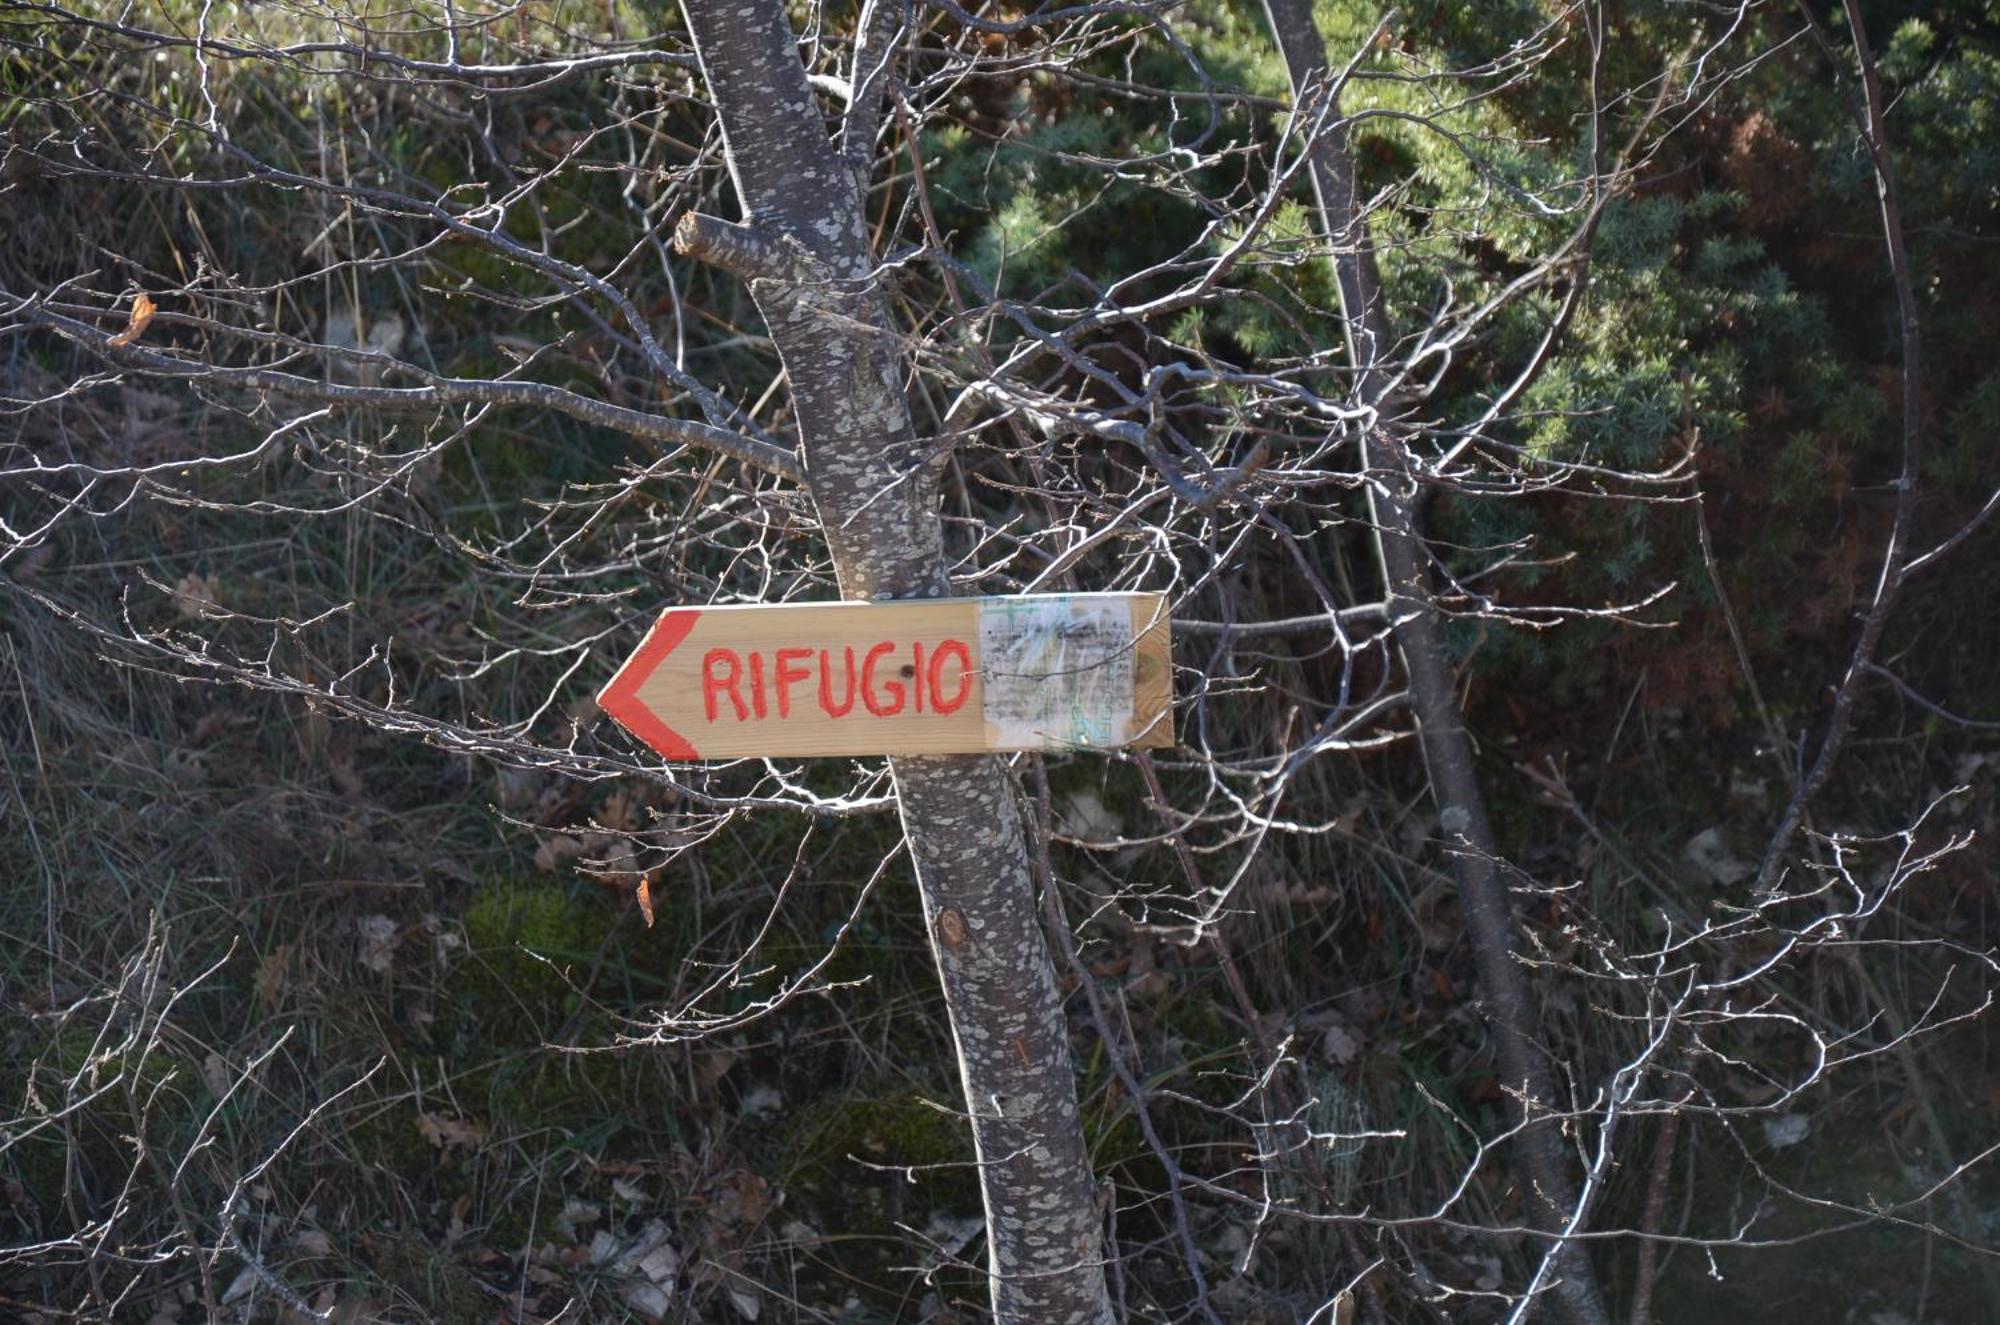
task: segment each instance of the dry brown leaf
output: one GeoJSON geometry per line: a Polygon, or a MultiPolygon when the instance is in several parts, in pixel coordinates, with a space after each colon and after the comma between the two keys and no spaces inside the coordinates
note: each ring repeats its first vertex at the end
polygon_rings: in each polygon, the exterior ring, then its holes
{"type": "Polygon", "coordinates": [[[495,770],[495,786],[496,798],[501,808],[508,810],[521,810],[533,805],[544,787],[544,777],[539,771],[501,766],[495,770]]]}
{"type": "Polygon", "coordinates": [[[446,1151],[457,1149],[477,1149],[484,1141],[484,1130],[478,1123],[453,1115],[426,1113],[418,1116],[416,1124],[421,1135],[434,1147],[446,1151]]]}
{"type": "Polygon", "coordinates": [[[248,1296],[258,1285],[256,1269],[247,1265],[230,1282],[223,1292],[220,1300],[223,1305],[230,1305],[248,1296]]]}
{"type": "Polygon", "coordinates": [[[728,1223],[752,1227],[761,1222],[769,1212],[773,1205],[767,1181],[759,1175],[744,1169],[738,1169],[726,1176],[711,1205],[712,1212],[720,1219],[728,1223]]]}
{"type": "Polygon", "coordinates": [[[1360,1055],[1362,1045],[1351,1031],[1338,1022],[1327,1027],[1320,1045],[1320,1051],[1324,1058],[1335,1066],[1346,1067],[1353,1063],[1360,1055]]]}
{"type": "Polygon", "coordinates": [[[220,586],[218,577],[190,573],[175,584],[172,591],[177,611],[184,619],[201,620],[220,607],[219,594],[220,586]]]}
{"type": "Polygon", "coordinates": [[[364,1325],[378,1320],[387,1307],[386,1303],[369,1295],[357,1294],[351,1289],[345,1291],[334,1309],[331,1319],[334,1325],[364,1325]]]}
{"type": "Polygon", "coordinates": [[[359,962],[369,969],[385,975],[390,973],[394,965],[395,951],[400,935],[395,919],[385,915],[373,914],[357,919],[356,925],[360,940],[359,962]]]}
{"type": "Polygon", "coordinates": [[[253,989],[259,1005],[266,1011],[276,1011],[290,984],[289,971],[293,950],[292,944],[280,944],[261,960],[253,980],[253,989]]]}
{"type": "Polygon", "coordinates": [[[334,1249],[331,1239],[323,1230],[315,1228],[306,1228],[296,1233],[292,1240],[292,1248],[301,1255],[312,1257],[332,1256],[334,1249]]]}
{"type": "Polygon", "coordinates": [[[637,815],[632,796],[627,791],[617,790],[607,796],[595,817],[597,824],[616,831],[629,831],[637,826],[637,815]]]}
{"type": "Polygon", "coordinates": [[[704,1093],[712,1090],[738,1061],[740,1056],[734,1049],[727,1046],[719,1046],[696,1057],[695,1076],[699,1089],[704,1093]]]}
{"type": "Polygon", "coordinates": [[[352,746],[336,748],[326,762],[326,769],[330,780],[342,795],[353,801],[364,801],[368,800],[366,784],[354,764],[352,746]]]}
{"type": "Polygon", "coordinates": [[[1740,1100],[1752,1106],[1763,1105],[1779,1097],[1782,1093],[1781,1088],[1775,1085],[1732,1080],[1731,1084],[1740,1100]]]}
{"type": "Polygon", "coordinates": [[[125,347],[136,341],[153,319],[157,311],[156,306],[147,293],[142,290],[135,295],[129,317],[127,329],[109,338],[108,345],[112,347],[125,347]]]}
{"type": "Polygon", "coordinates": [[[586,845],[574,837],[557,833],[543,841],[535,852],[534,863],[538,869],[545,872],[554,872],[563,864],[583,854],[586,845]]]}
{"type": "Polygon", "coordinates": [[[650,929],[654,926],[655,916],[650,883],[650,875],[640,875],[636,891],[637,902],[646,927],[650,929]]]}
{"type": "Polygon", "coordinates": [[[324,1325],[328,1321],[344,1322],[370,1318],[356,1314],[352,1305],[341,1302],[334,1288],[329,1285],[321,1288],[310,1305],[311,1311],[301,1310],[299,1306],[286,1306],[281,1308],[277,1317],[278,1325],[324,1325]],[[335,1314],[336,1306],[346,1307],[345,1313],[335,1314]]]}

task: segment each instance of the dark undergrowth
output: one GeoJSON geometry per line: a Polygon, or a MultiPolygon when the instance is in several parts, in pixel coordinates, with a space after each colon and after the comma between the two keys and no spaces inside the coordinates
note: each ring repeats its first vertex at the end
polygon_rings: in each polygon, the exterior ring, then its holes
{"type": "MultiPolygon", "coordinates": [[[[617,438],[525,412],[496,412],[446,457],[346,510],[342,459],[394,451],[399,422],[356,410],[304,449],[72,523],[0,572],[0,1320],[485,1321],[980,1320],[981,1212],[951,1042],[894,816],[733,815],[647,883],[653,916],[641,914],[625,834],[672,821],[684,808],[662,781],[508,768],[331,715],[299,697],[201,680],[129,644],[135,633],[205,624],[210,606],[264,621],[331,618],[285,642],[287,670],[332,684],[395,643],[385,675],[426,710],[468,721],[561,697],[549,721],[599,731],[589,697],[617,662],[630,603],[537,610],[482,554],[537,507],[632,460],[617,438]],[[746,1012],[833,950],[821,987],[762,1019],[699,1041],[652,1038],[660,1014],[718,980],[708,1011],[746,1012]],[[605,630],[594,672],[569,678],[525,652],[474,676],[449,663],[488,639],[605,630]],[[323,513],[249,514],[256,500],[323,513]]],[[[1344,1214],[1410,1281],[1462,1285],[1461,1298],[1394,1302],[1391,1320],[1488,1320],[1480,1290],[1520,1282],[1531,1248],[1475,1229],[1517,1222],[1524,1200],[1499,1162],[1478,1168],[1446,1228],[1411,1227],[1453,1189],[1506,1108],[1415,742],[1313,763],[1291,797],[1326,832],[1272,835],[1230,899],[1222,944],[1192,943],[1145,904],[1188,888],[1167,844],[1144,784],[1128,761],[1051,758],[1055,876],[1178,1163],[1215,1184],[1194,1201],[1191,1232],[1219,1314],[1229,1322],[1301,1320],[1358,1268],[1339,1225],[1260,1213],[1344,1214]],[[1259,1163],[1260,1138],[1220,1112],[1260,1074],[1259,1043],[1287,1045],[1317,1126],[1395,1138],[1259,1163]]],[[[1675,629],[1532,632],[1467,622],[1456,659],[1502,844],[1518,868],[1549,1047],[1585,1081],[1625,1060],[1638,1034],[1623,994],[1552,974],[1607,933],[1633,947],[1741,897],[1717,880],[1755,859],[1790,788],[1764,717],[1792,739],[1821,719],[1883,536],[1881,437],[1835,434],[1826,419],[1857,404],[1787,389],[1797,342],[1743,331],[1703,350],[1753,361],[1723,405],[1751,424],[1702,455],[1718,560],[1705,566],[1688,506],[1646,511],[1644,538],[1588,502],[1549,495],[1522,517],[1582,552],[1574,569],[1508,587],[1552,600],[1604,596],[1621,576],[1683,581],[1675,629]],[[1748,622],[1739,652],[1723,598],[1748,622]]],[[[1654,1156],[1668,1175],[1656,1319],[1917,1325],[1994,1319],[1999,1301],[1975,1252],[2000,1240],[1999,1081],[1989,1018],[1972,1017],[1826,1081],[1774,1114],[1689,1118],[1670,1147],[1649,1117],[1601,1199],[1599,1227],[1644,1222],[1654,1156]]],[[[1854,962],[1829,958],[1767,993],[1774,1005],[1888,1044],[1894,1023],[1975,1013],[1991,989],[2000,696],[1991,527],[1916,584],[1894,618],[1898,674],[1974,727],[1875,687],[1814,825],[1825,833],[1894,834],[1947,791],[1934,823],[1974,839],[1899,894],[1854,962]]],[[[98,183],[2,176],[0,275],[25,287],[125,252],[135,280],[208,249],[222,268],[274,280],[330,221],[194,199],[183,214],[113,205],[98,183]]],[[[1835,309],[1821,376],[1877,380],[1887,356],[1853,250],[1803,231],[1746,159],[1777,148],[1725,105],[1659,187],[1737,172],[1740,198],[1697,219],[1762,236],[1756,259],[1709,273],[1718,288],[1769,266],[1835,309]]],[[[1169,1319],[1190,1292],[1158,1157],[1066,971],[1088,1140],[1115,1211],[1119,1285],[1134,1319],[1169,1319]]],[[[192,437],[212,456],[257,442],[241,415],[191,391],[119,384],[0,422],[9,453],[151,462],[192,437]]],[[[517,333],[416,285],[389,277],[347,297],[400,324],[440,371],[489,369],[517,333]]],[[[1940,409],[1939,484],[1923,528],[1941,537],[1991,488],[1991,388],[1967,386],[1940,409]]],[[[1277,642],[1253,651],[1269,690],[1226,714],[1245,744],[1293,719],[1286,693],[1325,694],[1331,665],[1277,642]]],[[[1777,1034],[1706,1066],[1718,1099],[1755,1110],[1799,1049],[1777,1034]]],[[[741,361],[742,292],[703,286],[693,353],[725,380],[741,361]]],[[[0,344],[6,396],[46,398],[84,370],[60,346],[0,344]]],[[[370,139],[401,171],[444,177],[470,149],[438,125],[370,139]]],[[[1277,556],[1245,570],[1237,620],[1315,611],[1277,556]]],[[[593,176],[554,197],[571,244],[589,250],[617,192],[593,176]]],[[[512,127],[520,153],[552,152],[578,79],[512,127]]],[[[1632,1300],[1639,1248],[1621,1236],[1593,1249],[1611,1297],[1632,1300]]],[[[1990,335],[1947,323],[1945,361],[1970,383],[1990,335]]],[[[372,131],[413,114],[375,87],[348,110],[372,131]]],[[[1331,578],[1358,574],[1359,538],[1312,550],[1331,578]]],[[[711,587],[736,563],[710,546],[684,571],[711,587]]],[[[1443,502],[1437,522],[1477,543],[1496,534],[1443,502]]],[[[280,78],[267,131],[300,151],[280,78]]],[[[468,282],[506,278],[455,252],[439,260],[468,282]]],[[[1160,757],[1169,800],[1204,774],[1160,757]]],[[[1958,279],[1990,305],[1993,274],[1969,263],[1958,279]]]]}

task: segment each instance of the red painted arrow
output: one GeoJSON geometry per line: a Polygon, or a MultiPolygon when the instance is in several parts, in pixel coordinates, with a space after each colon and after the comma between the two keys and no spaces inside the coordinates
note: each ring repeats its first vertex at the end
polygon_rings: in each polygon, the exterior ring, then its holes
{"type": "Polygon", "coordinates": [[[638,698],[637,691],[693,629],[702,612],[699,608],[678,608],[665,611],[640,646],[597,697],[600,708],[666,758],[676,760],[697,760],[702,757],[681,734],[666,724],[638,698]]]}

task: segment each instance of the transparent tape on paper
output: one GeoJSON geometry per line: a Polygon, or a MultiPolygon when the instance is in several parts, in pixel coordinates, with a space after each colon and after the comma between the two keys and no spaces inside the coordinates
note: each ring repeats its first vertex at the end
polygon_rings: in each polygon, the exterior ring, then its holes
{"type": "Polygon", "coordinates": [[[995,748],[1115,747],[1129,740],[1135,710],[1134,635],[1128,600],[1074,595],[989,599],[980,604],[980,643],[985,717],[995,748]]]}

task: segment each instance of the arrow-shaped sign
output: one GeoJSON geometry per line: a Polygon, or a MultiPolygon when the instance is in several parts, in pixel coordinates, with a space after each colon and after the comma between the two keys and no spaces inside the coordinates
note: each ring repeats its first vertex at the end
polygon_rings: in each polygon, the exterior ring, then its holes
{"type": "Polygon", "coordinates": [[[603,710],[667,759],[965,753],[1056,748],[1172,745],[1170,623],[1162,594],[1052,595],[859,603],[756,605],[669,608],[598,698],[603,710]]]}

